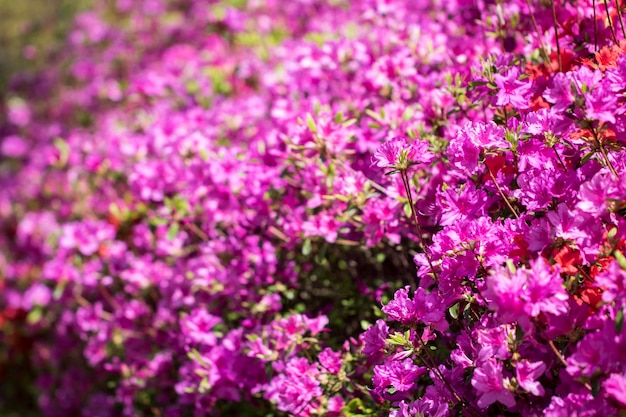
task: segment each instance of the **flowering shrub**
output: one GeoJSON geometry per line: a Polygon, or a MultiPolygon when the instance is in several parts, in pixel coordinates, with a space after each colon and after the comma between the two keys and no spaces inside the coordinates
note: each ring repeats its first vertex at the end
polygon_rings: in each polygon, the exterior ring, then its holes
{"type": "Polygon", "coordinates": [[[624,319],[626,304],[626,119],[626,34],[619,2],[571,1],[294,1],[121,0],[101,3],[77,18],[63,54],[35,78],[14,80],[0,125],[0,341],[0,411],[48,416],[381,416],[606,416],[626,413],[626,365],[624,319]]]}

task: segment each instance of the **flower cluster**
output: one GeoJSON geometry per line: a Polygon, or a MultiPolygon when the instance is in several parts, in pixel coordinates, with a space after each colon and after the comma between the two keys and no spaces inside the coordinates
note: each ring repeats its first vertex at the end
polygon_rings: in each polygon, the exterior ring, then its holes
{"type": "Polygon", "coordinates": [[[0,413],[51,416],[363,416],[610,416],[626,412],[626,365],[624,321],[626,302],[626,35],[621,2],[567,1],[366,0],[362,1],[102,0],[75,18],[66,46],[43,72],[13,79],[0,125],[0,413]]]}

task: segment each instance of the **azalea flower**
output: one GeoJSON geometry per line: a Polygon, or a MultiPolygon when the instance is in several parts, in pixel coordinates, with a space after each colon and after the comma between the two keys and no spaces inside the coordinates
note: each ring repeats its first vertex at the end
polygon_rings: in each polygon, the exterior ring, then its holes
{"type": "Polygon", "coordinates": [[[409,143],[403,138],[395,138],[384,143],[375,150],[372,160],[372,165],[382,168],[387,168],[395,170],[405,170],[417,163],[426,163],[432,161],[433,157],[428,150],[428,143],[421,141],[417,141],[413,143],[409,143]]]}

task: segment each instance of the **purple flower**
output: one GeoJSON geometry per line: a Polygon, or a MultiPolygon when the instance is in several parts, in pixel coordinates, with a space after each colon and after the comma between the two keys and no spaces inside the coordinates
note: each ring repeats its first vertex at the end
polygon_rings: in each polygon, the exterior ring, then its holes
{"type": "Polygon", "coordinates": [[[386,306],[382,307],[382,311],[388,315],[390,319],[398,321],[404,324],[408,324],[414,322],[416,315],[415,303],[408,297],[409,285],[396,291],[394,295],[394,299],[389,302],[386,306]]]}
{"type": "Polygon", "coordinates": [[[323,370],[333,374],[337,374],[341,368],[342,364],[340,352],[335,352],[329,348],[325,348],[319,355],[318,358],[323,370]]]}
{"type": "Polygon", "coordinates": [[[618,262],[615,261],[610,264],[608,268],[596,277],[596,284],[604,289],[602,296],[603,301],[610,303],[617,300],[618,304],[622,305],[626,304],[626,271],[622,269],[618,262]]]}
{"type": "Polygon", "coordinates": [[[390,319],[398,321],[404,324],[411,324],[416,322],[422,322],[428,325],[432,324],[439,330],[444,331],[447,327],[447,322],[445,319],[445,305],[440,295],[436,292],[428,293],[421,287],[416,290],[413,299],[409,298],[408,293],[410,286],[395,291],[394,298],[387,305],[382,308],[382,311],[389,315],[390,319]]]}
{"type": "Polygon", "coordinates": [[[28,143],[24,141],[21,137],[15,135],[11,135],[4,138],[0,143],[0,154],[8,157],[19,158],[25,156],[28,152],[29,147],[28,143]]]}
{"type": "Polygon", "coordinates": [[[44,307],[48,305],[52,298],[52,291],[46,286],[40,283],[37,283],[33,285],[25,292],[23,302],[23,307],[28,310],[35,306],[35,305],[44,307]]]}
{"type": "Polygon", "coordinates": [[[383,320],[377,320],[376,324],[369,327],[362,336],[363,340],[363,344],[362,353],[368,357],[372,357],[379,356],[382,352],[386,345],[386,340],[389,333],[389,328],[383,320]]]}
{"type": "Polygon", "coordinates": [[[556,111],[561,111],[567,108],[574,100],[574,96],[572,93],[572,81],[566,74],[558,73],[552,78],[551,83],[545,91],[543,95],[548,102],[555,104],[552,108],[556,111]]]}
{"type": "Polygon", "coordinates": [[[96,253],[102,242],[115,238],[115,229],[109,224],[102,222],[87,220],[86,221],[69,223],[65,224],[62,229],[62,235],[59,240],[59,244],[62,248],[71,249],[76,248],[81,253],[87,257],[96,253]]]}
{"type": "Polygon", "coordinates": [[[626,408],[626,374],[612,374],[603,384],[603,386],[606,391],[607,396],[617,403],[618,403],[621,408],[626,408]]]}
{"type": "Polygon", "coordinates": [[[487,407],[495,402],[499,402],[509,407],[515,406],[515,399],[511,392],[506,388],[502,373],[502,363],[492,359],[487,361],[479,367],[475,369],[473,377],[471,381],[472,386],[477,390],[480,395],[478,402],[478,406],[482,408],[487,407]]]}
{"type": "Polygon", "coordinates": [[[615,123],[615,115],[617,112],[617,98],[615,94],[611,93],[608,82],[601,82],[589,93],[585,94],[586,117],[606,122],[615,123]]]}
{"type": "Polygon", "coordinates": [[[526,312],[532,317],[536,317],[542,312],[557,315],[567,313],[568,309],[567,301],[569,297],[563,286],[563,282],[558,269],[551,271],[549,266],[541,257],[531,263],[531,270],[521,270],[527,277],[526,298],[526,312]]]}
{"type": "Polygon", "coordinates": [[[500,318],[506,322],[512,322],[525,316],[532,317],[537,317],[541,312],[556,315],[566,313],[569,309],[567,302],[569,297],[565,290],[558,270],[552,271],[542,257],[535,261],[531,261],[531,270],[521,268],[513,272],[503,268],[499,269],[488,278],[485,296],[491,298],[500,318]]]}
{"type": "Polygon", "coordinates": [[[432,161],[432,155],[428,150],[428,144],[424,141],[417,141],[413,143],[409,143],[403,138],[394,138],[384,143],[375,150],[372,160],[372,165],[382,168],[401,170],[406,170],[412,163],[427,163],[432,161]]]}
{"type": "Polygon", "coordinates": [[[540,383],[536,380],[546,371],[546,365],[542,362],[530,362],[526,360],[516,363],[516,379],[520,386],[525,390],[536,396],[540,396],[544,395],[544,389],[540,383]]]}
{"type": "Polygon", "coordinates": [[[448,154],[451,162],[454,166],[471,174],[475,173],[478,167],[478,161],[481,153],[487,150],[506,148],[510,148],[510,143],[505,140],[505,129],[491,121],[487,123],[481,122],[467,122],[460,130],[459,134],[451,140],[448,149],[448,154]]]}
{"type": "Polygon", "coordinates": [[[210,314],[205,309],[195,309],[181,320],[181,329],[184,336],[185,334],[188,343],[195,344],[200,344],[208,346],[214,346],[217,340],[217,338],[211,330],[213,327],[221,322],[221,318],[210,314]]]}
{"type": "Polygon", "coordinates": [[[480,329],[476,331],[477,341],[480,346],[477,361],[482,361],[490,358],[501,359],[503,360],[511,357],[511,353],[509,347],[509,342],[514,340],[514,335],[515,329],[513,325],[502,325],[495,328],[489,329],[480,329]]]}
{"type": "Polygon", "coordinates": [[[483,294],[488,300],[492,306],[496,308],[499,317],[503,322],[510,323],[518,320],[523,317],[525,310],[526,303],[522,297],[525,291],[527,280],[525,274],[517,273],[512,273],[508,270],[504,268],[496,268],[490,277],[487,278],[487,288],[483,294]]]}
{"type": "Polygon", "coordinates": [[[494,74],[494,80],[498,89],[496,105],[501,106],[511,105],[516,108],[521,110],[529,107],[528,102],[529,102],[532,85],[532,82],[518,80],[521,71],[516,67],[512,67],[504,75],[498,74],[494,74]]]}
{"type": "Polygon", "coordinates": [[[285,372],[277,375],[269,384],[265,393],[265,398],[276,403],[279,410],[303,416],[308,416],[314,413],[319,407],[319,400],[322,396],[323,392],[320,386],[319,379],[320,372],[315,365],[311,365],[305,358],[294,357],[287,362],[285,366],[285,372]]]}
{"type": "Polygon", "coordinates": [[[416,320],[428,325],[432,324],[437,330],[442,331],[447,330],[448,326],[445,315],[445,302],[438,292],[435,291],[428,293],[421,286],[415,291],[413,303],[415,307],[415,316],[416,320]]]}
{"type": "Polygon", "coordinates": [[[398,392],[408,391],[412,389],[417,378],[427,372],[426,368],[415,365],[411,359],[405,359],[401,361],[384,362],[386,363],[374,367],[374,373],[373,382],[375,391],[382,393],[390,386],[398,392]]]}
{"type": "Polygon", "coordinates": [[[437,197],[440,209],[442,214],[440,224],[444,226],[450,225],[479,217],[485,215],[492,200],[489,197],[486,192],[481,189],[476,189],[476,187],[472,182],[468,182],[458,191],[453,187],[449,187],[445,190],[438,191],[437,197]]]}

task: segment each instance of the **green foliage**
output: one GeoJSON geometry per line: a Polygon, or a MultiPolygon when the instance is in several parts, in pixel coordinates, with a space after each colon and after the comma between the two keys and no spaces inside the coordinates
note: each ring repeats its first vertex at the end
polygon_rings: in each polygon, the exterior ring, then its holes
{"type": "Polygon", "coordinates": [[[94,0],[35,0],[21,1],[7,0],[0,3],[0,99],[6,90],[6,86],[13,74],[19,71],[42,69],[50,56],[61,47],[71,25],[72,19],[77,12],[86,9],[94,0]],[[32,59],[24,58],[24,48],[33,45],[35,53],[32,59]]]}

